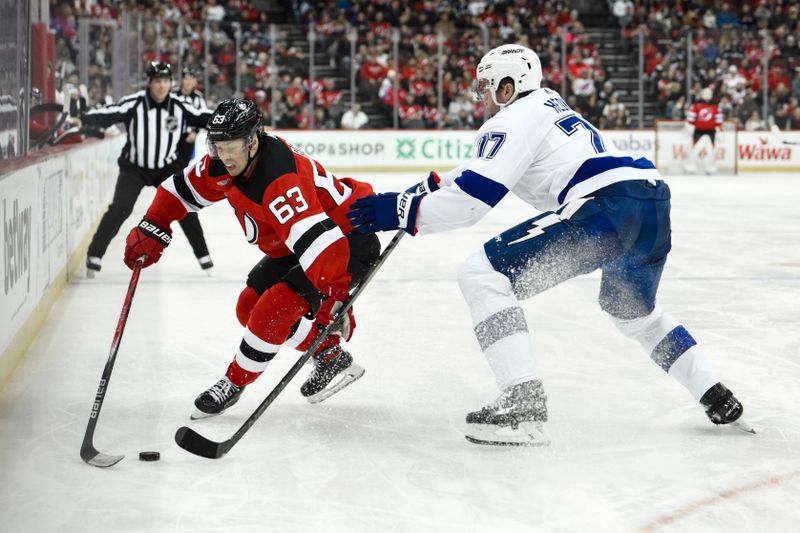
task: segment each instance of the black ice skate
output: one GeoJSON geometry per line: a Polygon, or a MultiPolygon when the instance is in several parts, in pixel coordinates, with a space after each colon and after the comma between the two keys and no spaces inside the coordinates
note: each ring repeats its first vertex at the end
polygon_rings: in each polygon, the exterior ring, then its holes
{"type": "Polygon", "coordinates": [[[215,384],[196,398],[195,402],[196,411],[189,417],[194,420],[211,417],[221,414],[227,409],[235,404],[245,388],[234,385],[226,375],[215,384]]]}
{"type": "Polygon", "coordinates": [[[725,425],[729,424],[734,427],[743,431],[755,434],[755,432],[751,426],[741,419],[743,412],[743,406],[728,388],[721,383],[717,383],[708,390],[699,401],[711,422],[717,425],[725,425]]]}
{"type": "Polygon", "coordinates": [[[92,279],[100,272],[101,268],[101,258],[92,256],[87,256],[86,262],[87,274],[87,278],[92,279]]]}
{"type": "Polygon", "coordinates": [[[315,366],[308,378],[302,385],[300,390],[302,395],[311,403],[319,403],[351,384],[364,375],[364,368],[354,363],[351,354],[338,346],[334,346],[314,355],[313,362],[315,366]],[[332,359],[328,360],[335,352],[339,354],[332,359]]]}
{"type": "Polygon", "coordinates": [[[531,380],[507,388],[492,405],[485,406],[479,411],[468,413],[466,419],[467,426],[466,439],[472,443],[495,445],[525,445],[532,446],[549,444],[550,440],[545,431],[543,425],[547,420],[546,397],[541,380],[531,380]]]}
{"type": "Polygon", "coordinates": [[[205,256],[197,258],[199,264],[202,270],[209,276],[211,276],[212,269],[214,265],[210,255],[205,255],[205,256]]]}

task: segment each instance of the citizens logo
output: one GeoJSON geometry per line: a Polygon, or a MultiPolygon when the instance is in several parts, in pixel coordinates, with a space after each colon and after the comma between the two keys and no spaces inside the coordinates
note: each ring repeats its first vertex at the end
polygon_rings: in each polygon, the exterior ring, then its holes
{"type": "Polygon", "coordinates": [[[472,158],[472,144],[461,140],[449,138],[429,138],[425,139],[401,138],[397,139],[396,144],[396,158],[399,160],[409,160],[460,162],[472,158]]]}
{"type": "Polygon", "coordinates": [[[416,147],[415,140],[408,138],[398,138],[396,144],[396,156],[398,160],[407,159],[414,159],[416,154],[416,147]]]}

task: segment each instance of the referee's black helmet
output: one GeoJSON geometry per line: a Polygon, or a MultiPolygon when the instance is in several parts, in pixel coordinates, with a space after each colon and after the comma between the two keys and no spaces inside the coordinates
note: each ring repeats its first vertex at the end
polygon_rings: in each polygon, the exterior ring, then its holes
{"type": "Polygon", "coordinates": [[[194,78],[199,78],[200,76],[200,71],[197,69],[193,67],[189,66],[184,66],[182,70],[182,76],[185,77],[190,76],[194,78]]]}
{"type": "Polygon", "coordinates": [[[155,78],[172,78],[172,69],[169,63],[162,61],[150,61],[146,69],[146,75],[149,81],[155,78]]]}
{"type": "Polygon", "coordinates": [[[261,111],[253,101],[245,99],[235,98],[222,101],[216,108],[207,125],[208,140],[213,142],[252,137],[261,127],[262,119],[261,111]]]}

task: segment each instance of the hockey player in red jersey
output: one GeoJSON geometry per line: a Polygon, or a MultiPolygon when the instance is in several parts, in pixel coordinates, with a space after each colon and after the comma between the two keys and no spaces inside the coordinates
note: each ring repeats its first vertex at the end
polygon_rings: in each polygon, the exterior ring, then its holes
{"type": "Polygon", "coordinates": [[[723,116],[717,105],[711,102],[713,98],[713,91],[709,86],[701,91],[701,101],[693,104],[687,114],[687,125],[692,132],[692,147],[686,167],[686,172],[693,173],[697,170],[697,163],[702,162],[703,169],[707,175],[716,172],[716,163],[715,140],[717,130],[722,130],[723,116]]]}
{"type": "MultiPolygon", "coordinates": [[[[240,99],[222,101],[207,124],[209,154],[162,183],[143,220],[128,236],[124,262],[130,267],[143,255],[145,267],[157,261],[170,240],[170,223],[221,200],[228,199],[249,243],[256,245],[267,256],[253,267],[236,306],[237,317],[245,329],[241,343],[223,378],[196,398],[194,419],[220,414],[237,401],[243,389],[260,375],[283,344],[302,351],[311,345],[321,329],[331,323],[338,307],[349,297],[349,288],[363,279],[380,254],[379,239],[353,231],[346,214],[354,199],[373,193],[371,185],[348,178],[338,179],[317,162],[279,137],[263,132],[261,112],[253,101],[240,99]]],[[[322,401],[362,376],[364,371],[338,343],[349,340],[356,323],[350,311],[338,332],[324,341],[313,357],[315,367],[300,391],[312,403],[322,401]]]]}

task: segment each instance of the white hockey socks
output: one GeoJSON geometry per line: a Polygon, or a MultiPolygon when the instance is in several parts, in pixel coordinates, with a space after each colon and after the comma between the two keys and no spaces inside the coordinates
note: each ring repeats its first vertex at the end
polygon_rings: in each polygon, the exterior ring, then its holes
{"type": "Polygon", "coordinates": [[[655,363],[685,387],[698,401],[707,390],[719,381],[712,370],[705,354],[688,332],[674,317],[664,313],[657,304],[653,311],[647,316],[629,320],[617,319],[611,315],[611,320],[624,335],[639,342],[655,363]]]}
{"type": "Polygon", "coordinates": [[[503,275],[494,270],[484,251],[481,250],[468,258],[460,268],[458,277],[459,285],[466,301],[470,308],[475,333],[479,343],[495,376],[498,388],[502,391],[514,385],[534,379],[538,379],[531,348],[530,337],[524,314],[514,294],[509,280],[503,275]]]}

